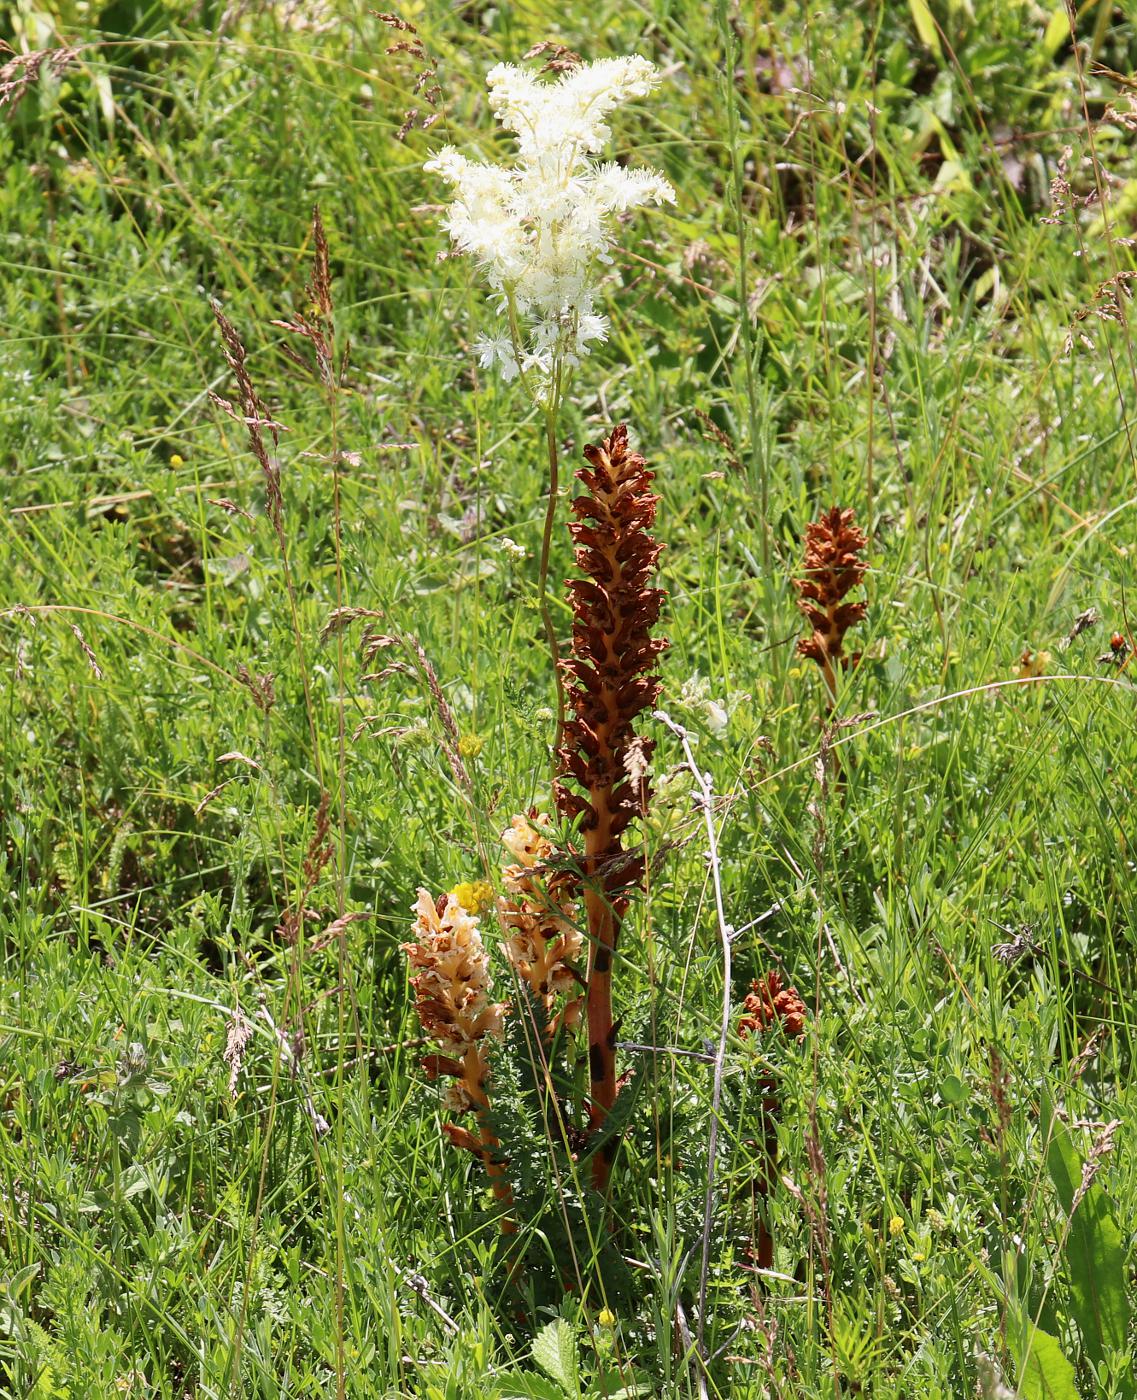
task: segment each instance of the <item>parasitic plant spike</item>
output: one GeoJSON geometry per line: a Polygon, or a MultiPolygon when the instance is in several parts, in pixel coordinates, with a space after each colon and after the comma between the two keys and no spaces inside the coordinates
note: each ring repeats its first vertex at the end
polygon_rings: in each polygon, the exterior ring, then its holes
{"type": "MultiPolygon", "coordinates": [[[[444,1107],[457,1114],[473,1112],[477,1127],[476,1134],[453,1124],[443,1124],[443,1131],[454,1144],[470,1151],[483,1163],[495,1196],[507,1208],[512,1205],[512,1192],[498,1153],[499,1143],[490,1126],[488,1087],[490,1076],[486,1042],[501,1038],[507,1005],[490,1001],[489,955],[483,944],[477,919],[451,895],[441,895],[437,901],[421,888],[414,908],[416,941],[400,945],[416,972],[411,981],[416,997],[416,1010],[426,1035],[437,1042],[441,1052],[428,1055],[421,1061],[429,1079],[446,1076],[452,1079],[443,1097],[444,1107]]],[[[502,1224],[503,1233],[514,1233],[516,1225],[506,1217],[502,1224]]]]}
{"type": "Polygon", "coordinates": [[[824,674],[830,706],[836,698],[836,668],[855,664],[860,655],[846,656],[843,649],[846,630],[864,618],[867,605],[863,602],[847,603],[843,601],[850,592],[861,584],[867,571],[862,555],[868,537],[856,526],[854,509],[834,506],[816,521],[807,526],[802,578],[793,580],[799,595],[798,605],[812,626],[812,634],[798,643],[798,653],[815,661],[824,674]]]}
{"type": "MultiPolygon", "coordinates": [[[[624,855],[622,837],[629,823],[647,807],[646,770],[654,743],[637,737],[632,722],[657,699],[660,684],[652,668],[668,642],[650,637],[661,610],[663,591],[649,586],[662,547],[651,535],[658,499],[649,488],[653,479],[642,456],[629,449],[626,425],[620,424],[601,445],[583,448],[588,465],[575,474],[585,489],[572,503],[575,560],[585,577],[570,581],[567,591],[574,616],[571,655],[561,664],[569,689],[570,718],[566,720],[554,793],[558,810],[566,820],[579,818],[584,847],[581,863],[589,944],[586,1003],[589,1041],[592,1130],[598,1131],[615,1103],[617,1084],[611,989],[612,967],[630,891],[643,880],[643,859],[624,855]]],[[[606,1190],[615,1143],[610,1141],[593,1158],[593,1184],[606,1190]]]]}
{"type": "Polygon", "coordinates": [[[548,834],[548,817],[530,812],[529,816],[515,815],[501,839],[504,847],[514,860],[501,871],[506,893],[498,902],[498,910],[506,935],[504,949],[506,957],[544,1009],[546,1036],[551,1040],[561,1026],[572,1028],[579,1021],[584,1000],[578,993],[583,979],[575,969],[584,943],[577,922],[576,898],[579,892],[579,879],[574,871],[554,868],[550,863],[555,851],[548,834]],[[558,1010],[556,1002],[565,997],[564,1005],[558,1010]]]}
{"type": "MultiPolygon", "coordinates": [[[[752,981],[751,990],[744,1000],[737,1026],[740,1037],[770,1033],[780,1028],[786,1037],[800,1041],[805,1035],[806,1006],[794,987],[784,987],[779,972],[771,971],[762,978],[752,981]]],[[[758,1218],[755,1261],[759,1269],[772,1269],[774,1245],[769,1216],[769,1198],[777,1181],[778,1144],[776,1123],[781,1107],[776,1082],[771,1076],[764,1075],[757,1086],[762,1094],[761,1117],[763,1136],[761,1147],[761,1164],[751,1183],[751,1191],[758,1218]]]]}

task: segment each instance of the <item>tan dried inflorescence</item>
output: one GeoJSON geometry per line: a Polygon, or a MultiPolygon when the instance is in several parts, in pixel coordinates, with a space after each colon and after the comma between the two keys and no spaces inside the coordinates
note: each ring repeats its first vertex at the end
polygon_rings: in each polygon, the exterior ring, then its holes
{"type": "Polygon", "coordinates": [[[501,1036],[507,1006],[490,1000],[491,981],[488,954],[481,937],[478,920],[447,894],[436,900],[425,890],[420,888],[414,909],[416,942],[401,944],[411,966],[420,970],[410,979],[416,995],[416,1011],[426,1035],[438,1043],[443,1053],[431,1055],[423,1063],[431,1079],[446,1074],[455,1079],[443,1101],[452,1112],[463,1112],[486,1105],[485,1085],[490,1075],[482,1041],[501,1036]]]}
{"type": "Polygon", "coordinates": [[[847,603],[843,601],[850,592],[861,584],[867,571],[862,555],[868,537],[856,526],[854,509],[835,506],[806,528],[806,544],[802,578],[794,580],[799,596],[799,606],[813,627],[812,635],[798,642],[798,653],[815,661],[824,673],[830,701],[836,696],[836,669],[856,663],[860,654],[844,655],[844,638],[848,628],[864,619],[866,602],[847,603]]]}
{"type": "MultiPolygon", "coordinates": [[[[583,448],[589,466],[576,473],[586,491],[572,502],[575,561],[586,577],[570,581],[567,590],[574,617],[571,655],[561,665],[572,686],[567,697],[573,714],[566,722],[559,757],[562,775],[554,789],[560,815],[569,820],[579,817],[584,846],[581,864],[589,945],[587,992],[592,1122],[598,1129],[614,1104],[617,1088],[610,972],[630,889],[643,880],[643,859],[623,853],[622,836],[629,823],[647,807],[646,769],[654,744],[637,737],[632,723],[659,695],[659,681],[653,669],[667,642],[650,637],[661,610],[662,590],[648,586],[662,548],[651,533],[659,498],[650,491],[653,478],[640,454],[629,450],[626,426],[618,425],[601,445],[583,448]]],[[[594,1182],[601,1189],[607,1180],[611,1142],[595,1157],[594,1182]]]]}
{"type": "Polygon", "coordinates": [[[503,947],[507,958],[544,1008],[546,1033],[551,1039],[561,1025],[571,1028],[579,1021],[583,1000],[578,994],[583,980],[577,969],[583,941],[577,922],[576,897],[579,891],[579,879],[575,872],[552,865],[555,849],[548,835],[548,816],[531,813],[528,817],[516,814],[500,840],[514,862],[503,867],[502,876],[506,894],[499,900],[498,911],[507,936],[503,947]],[[562,997],[566,1001],[559,1011],[555,1007],[562,997]]]}
{"type": "MultiPolygon", "coordinates": [[[[444,1105],[454,1113],[474,1112],[477,1124],[476,1134],[454,1124],[443,1124],[443,1130],[452,1143],[469,1151],[483,1163],[495,1195],[506,1207],[512,1203],[512,1194],[488,1115],[490,1070],[485,1043],[501,1037],[508,1005],[492,1001],[489,961],[476,918],[451,896],[443,895],[436,900],[421,888],[414,907],[416,941],[401,944],[411,966],[419,970],[411,979],[416,998],[416,1010],[425,1034],[437,1042],[441,1052],[426,1056],[422,1063],[429,1077],[450,1076],[453,1081],[444,1094],[444,1105]]],[[[503,1220],[502,1230],[513,1232],[513,1223],[503,1220]]]]}

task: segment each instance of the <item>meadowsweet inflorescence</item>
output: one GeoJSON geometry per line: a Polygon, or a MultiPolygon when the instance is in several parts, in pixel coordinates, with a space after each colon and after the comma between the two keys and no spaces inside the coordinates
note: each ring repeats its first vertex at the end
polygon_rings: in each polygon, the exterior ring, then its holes
{"type": "Polygon", "coordinates": [[[619,104],[647,95],[659,79],[653,63],[639,56],[606,59],[572,69],[548,83],[512,64],[498,64],[487,75],[490,105],[500,124],[517,137],[518,161],[511,168],[469,159],[452,147],[444,148],[424,166],[454,186],[455,194],[445,225],[457,250],[477,259],[493,292],[505,325],[501,333],[481,336],[474,346],[483,367],[498,366],[505,381],[522,375],[542,400],[559,394],[561,373],[607,337],[608,319],[596,311],[597,265],[609,262],[611,218],[641,205],[675,202],[671,184],[652,168],[631,169],[593,159],[611,135],[605,119],[619,104]]]}

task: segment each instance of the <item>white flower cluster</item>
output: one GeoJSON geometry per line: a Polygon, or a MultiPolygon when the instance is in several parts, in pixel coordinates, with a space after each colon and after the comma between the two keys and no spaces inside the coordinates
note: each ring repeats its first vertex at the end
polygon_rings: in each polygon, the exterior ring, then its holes
{"type": "Polygon", "coordinates": [[[475,257],[496,295],[497,310],[507,319],[504,333],[480,337],[474,348],[483,367],[499,366],[503,378],[532,377],[539,397],[556,394],[562,367],[574,365],[607,335],[608,319],[595,311],[597,264],[610,262],[608,225],[613,215],[644,204],[675,202],[675,191],[664,177],[650,168],[629,169],[592,159],[611,135],[604,119],[621,103],[646,95],[659,79],[653,63],[639,56],[607,59],[575,68],[553,82],[541,81],[513,64],[499,64],[487,74],[490,106],[502,126],[518,137],[518,163],[508,168],[470,159],[448,146],[424,166],[450,183],[456,193],[444,224],[457,250],[475,257]]]}

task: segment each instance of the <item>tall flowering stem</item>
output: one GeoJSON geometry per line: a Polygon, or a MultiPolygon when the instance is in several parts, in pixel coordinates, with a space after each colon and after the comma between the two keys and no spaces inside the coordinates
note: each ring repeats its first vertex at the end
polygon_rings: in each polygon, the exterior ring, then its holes
{"type": "Polygon", "coordinates": [[[544,81],[515,64],[498,64],[487,73],[490,107],[499,123],[516,138],[516,162],[510,166],[473,161],[451,146],[440,150],[424,167],[450,184],[455,193],[444,222],[456,250],[475,259],[488,285],[500,324],[477,338],[473,348],[483,369],[496,368],[505,382],[516,380],[544,413],[549,475],[538,584],[538,603],[557,683],[557,729],[554,751],[562,745],[565,709],[558,642],[547,599],[549,560],[559,494],[557,445],[560,408],[574,368],[608,335],[609,321],[597,306],[602,276],[611,260],[612,226],[618,216],[642,205],[674,203],[675,190],[657,170],[596,160],[612,134],[606,120],[619,105],[647,96],[660,79],[653,63],[634,54],[581,65],[561,58],[554,81],[544,81]]]}
{"type": "Polygon", "coordinates": [[[830,709],[836,699],[836,670],[856,663],[860,654],[844,654],[844,640],[847,629],[865,618],[866,602],[848,603],[844,601],[850,592],[861,585],[868,568],[862,556],[868,537],[855,525],[855,511],[835,506],[806,528],[806,544],[803,568],[804,577],[794,580],[799,596],[798,605],[813,628],[811,635],[798,643],[798,653],[815,661],[824,675],[830,709]]]}
{"type": "MultiPolygon", "coordinates": [[[[737,1026],[740,1037],[761,1036],[781,1031],[788,1039],[801,1040],[805,1033],[806,1006],[794,987],[785,987],[778,971],[771,971],[762,978],[753,981],[744,1002],[737,1026]]],[[[762,1141],[759,1167],[751,1183],[751,1191],[758,1218],[755,1262],[760,1269],[772,1269],[774,1256],[774,1242],[770,1224],[770,1197],[777,1181],[777,1122],[781,1107],[776,1081],[771,1075],[763,1075],[758,1086],[762,1095],[761,1110],[762,1141]]]]}
{"type": "MultiPolygon", "coordinates": [[[[658,696],[660,685],[652,669],[668,642],[650,637],[661,610],[663,590],[648,586],[662,546],[651,535],[659,498],[650,491],[651,476],[641,455],[629,450],[626,425],[618,425],[601,445],[583,448],[588,466],[575,474],[586,490],[572,502],[575,560],[585,577],[570,581],[567,590],[574,617],[571,654],[561,665],[571,687],[567,699],[573,715],[566,721],[560,755],[561,775],[553,789],[558,810],[565,819],[580,819],[585,913],[589,940],[586,1009],[589,1042],[591,1127],[598,1132],[613,1107],[617,1091],[615,1031],[612,1008],[612,968],[630,892],[644,877],[642,857],[625,854],[622,834],[647,804],[646,769],[654,743],[637,737],[632,723],[658,696]]],[[[593,1158],[593,1184],[602,1192],[607,1186],[615,1144],[609,1141],[593,1158]]]]}
{"type": "MultiPolygon", "coordinates": [[[[443,1124],[443,1131],[453,1144],[471,1152],[483,1165],[495,1196],[507,1210],[512,1204],[512,1192],[489,1119],[489,1045],[501,1037],[508,1005],[490,1000],[489,954],[483,944],[477,919],[451,894],[435,898],[421,888],[414,908],[416,941],[401,944],[415,973],[411,980],[416,998],[416,1010],[426,1035],[437,1042],[440,1052],[427,1055],[421,1063],[431,1080],[443,1075],[453,1080],[443,1095],[444,1106],[455,1114],[472,1113],[477,1130],[473,1132],[454,1123],[443,1124]]],[[[506,1216],[501,1224],[503,1233],[514,1233],[517,1226],[506,1216]]]]}

